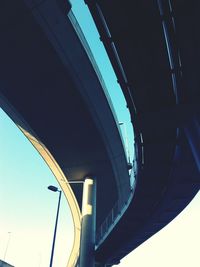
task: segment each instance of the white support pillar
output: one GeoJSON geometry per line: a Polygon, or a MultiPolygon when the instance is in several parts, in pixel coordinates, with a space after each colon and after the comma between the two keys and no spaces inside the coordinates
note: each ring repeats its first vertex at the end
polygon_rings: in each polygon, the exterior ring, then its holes
{"type": "Polygon", "coordinates": [[[95,265],[95,259],[94,255],[95,249],[96,224],[96,183],[95,179],[87,178],[86,177],[84,184],[83,190],[82,211],[82,218],[81,233],[80,254],[80,267],[94,267],[95,265]]]}

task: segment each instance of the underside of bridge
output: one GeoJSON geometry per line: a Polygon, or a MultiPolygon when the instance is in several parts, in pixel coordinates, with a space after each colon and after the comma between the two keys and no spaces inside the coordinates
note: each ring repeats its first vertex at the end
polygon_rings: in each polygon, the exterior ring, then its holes
{"type": "Polygon", "coordinates": [[[120,85],[126,98],[136,136],[138,170],[136,191],[131,204],[122,218],[106,241],[98,247],[96,256],[99,261],[106,261],[111,264],[117,263],[126,255],[162,228],[181,212],[199,190],[200,184],[199,164],[200,160],[200,76],[199,70],[200,52],[199,14],[200,10],[200,3],[196,0],[188,1],[158,0],[134,0],[130,1],[114,0],[109,1],[103,0],[85,0],[89,8],[109,57],[117,76],[120,85]]]}
{"type": "MultiPolygon", "coordinates": [[[[135,134],[136,152],[136,159],[138,167],[136,191],[128,208],[104,241],[96,244],[95,259],[101,264],[113,265],[118,263],[126,255],[162,228],[183,210],[199,190],[200,182],[200,108],[200,75],[198,65],[200,58],[199,12],[200,6],[199,1],[137,0],[124,1],[120,0],[88,0],[86,2],[92,14],[126,99],[131,116],[135,134]]],[[[0,75],[1,105],[16,123],[47,147],[66,176],[71,180],[80,180],[89,175],[97,175],[97,227],[99,227],[117,201],[119,212],[130,195],[130,184],[126,160],[117,125],[94,66],[83,45],[84,40],[77,36],[77,25],[73,26],[67,14],[67,1],[5,1],[1,1],[0,18],[1,41],[0,46],[0,75]]],[[[73,187],[79,204],[81,205],[80,189],[73,187]]]]}
{"type": "MultiPolygon", "coordinates": [[[[0,30],[1,34],[0,51],[0,105],[38,150],[54,173],[61,187],[65,191],[68,181],[73,182],[83,181],[87,177],[95,177],[97,184],[97,208],[96,227],[97,231],[114,206],[116,214],[120,213],[122,208],[130,197],[131,189],[127,162],[124,148],[119,130],[119,125],[115,118],[114,112],[107,96],[105,86],[86,41],[70,9],[70,3],[52,0],[50,1],[11,1],[0,1],[0,30]]],[[[68,201],[77,202],[81,211],[82,199],[82,184],[71,184],[73,192],[68,201]]],[[[76,211],[74,230],[78,245],[76,253],[79,253],[80,229],[80,212],[76,211]]],[[[73,215],[77,206],[69,202],[73,215]]],[[[75,261],[78,255],[73,255],[75,261]]],[[[70,266],[74,266],[75,262],[72,262],[70,266]]]]}

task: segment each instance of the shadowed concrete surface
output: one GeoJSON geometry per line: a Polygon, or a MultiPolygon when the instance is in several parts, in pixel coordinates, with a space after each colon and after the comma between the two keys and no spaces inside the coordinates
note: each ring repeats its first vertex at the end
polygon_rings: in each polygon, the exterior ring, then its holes
{"type": "MultiPolygon", "coordinates": [[[[1,90],[3,97],[9,101],[16,111],[30,127],[33,135],[45,145],[54,157],[69,180],[83,180],[85,176],[92,174],[98,177],[98,203],[102,206],[99,211],[97,220],[99,224],[114,205],[122,191],[122,186],[119,191],[114,177],[123,175],[123,182],[124,194],[130,187],[128,172],[124,151],[117,125],[99,79],[67,15],[62,17],[62,10],[47,10],[51,5],[41,6],[48,11],[46,16],[50,18],[47,26],[52,27],[52,35],[54,31],[54,16],[50,12],[61,16],[60,21],[55,22],[60,27],[60,31],[67,31],[60,33],[56,32],[58,37],[50,41],[44,31],[49,31],[38,25],[39,15],[30,11],[21,0],[19,3],[13,3],[14,7],[10,13],[9,5],[3,2],[1,21],[3,38],[1,45],[1,90]],[[61,46],[57,52],[52,42],[59,42],[58,38],[62,38],[65,55],[61,46]],[[58,52],[63,53],[63,59],[59,57],[58,52]],[[114,167],[119,159],[119,166],[114,167]],[[98,104],[102,114],[98,111],[98,104]],[[75,60],[72,64],[69,59],[75,60]],[[106,143],[112,143],[112,147],[106,143]],[[104,195],[100,194],[103,190],[104,195]]],[[[76,196],[81,203],[81,194],[77,193],[76,196]]],[[[125,199],[128,197],[124,195],[121,200],[125,199]]],[[[80,186],[77,190],[81,192],[80,186]]]]}
{"type": "Polygon", "coordinates": [[[127,101],[135,133],[138,170],[136,191],[131,204],[120,221],[114,229],[113,234],[97,249],[97,257],[100,261],[109,259],[110,263],[117,263],[123,257],[171,221],[191,200],[198,191],[200,184],[199,166],[200,154],[199,144],[200,136],[199,117],[200,97],[199,88],[200,84],[198,63],[199,59],[199,14],[200,7],[198,1],[172,1],[164,0],[136,1],[123,1],[89,0],[85,1],[89,8],[99,31],[101,40],[107,51],[127,101]]]}
{"type": "MultiPolygon", "coordinates": [[[[1,103],[3,108],[17,124],[26,130],[47,147],[68,179],[79,181],[90,175],[95,176],[97,180],[97,229],[103,223],[117,203],[117,214],[123,209],[123,216],[101,242],[96,242],[95,258],[98,263],[111,265],[119,263],[120,259],[162,228],[181,212],[199,190],[200,182],[199,173],[200,151],[199,144],[200,131],[199,92],[200,78],[198,65],[199,59],[199,3],[195,1],[136,1],[102,0],[87,2],[107,51],[128,104],[135,133],[137,170],[136,175],[137,181],[134,196],[131,190],[127,164],[117,125],[102,82],[87,46],[77,33],[71,14],[62,8],[61,1],[50,1],[13,1],[13,8],[5,0],[1,4],[1,26],[2,40],[0,44],[0,75],[1,103]]],[[[73,189],[80,206],[81,204],[81,188],[74,184],[73,189]]]]}
{"type": "MultiPolygon", "coordinates": [[[[114,112],[108,98],[104,84],[94,60],[85,40],[72,13],[62,8],[58,1],[51,1],[38,1],[32,2],[26,1],[12,2],[12,9],[7,1],[1,1],[1,29],[2,41],[0,47],[1,53],[0,74],[1,106],[36,147],[49,165],[54,164],[51,168],[53,172],[59,173],[59,183],[62,184],[63,178],[67,182],[62,173],[71,181],[82,181],[89,176],[95,177],[97,181],[97,230],[115,205],[116,213],[120,213],[122,208],[130,197],[131,193],[130,180],[125,153],[114,112]]],[[[72,184],[72,188],[80,208],[81,207],[82,195],[82,184],[72,184]]]]}

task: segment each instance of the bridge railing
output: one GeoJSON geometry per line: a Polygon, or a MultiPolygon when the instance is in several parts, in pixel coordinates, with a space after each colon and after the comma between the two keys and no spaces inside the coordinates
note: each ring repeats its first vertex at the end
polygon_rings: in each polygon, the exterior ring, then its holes
{"type": "Polygon", "coordinates": [[[97,231],[96,236],[96,247],[98,247],[105,239],[117,223],[122,216],[129,205],[131,201],[134,194],[136,184],[137,164],[136,160],[134,160],[133,163],[133,165],[130,176],[130,196],[128,200],[124,205],[122,208],[118,199],[106,218],[105,219],[97,231]]]}

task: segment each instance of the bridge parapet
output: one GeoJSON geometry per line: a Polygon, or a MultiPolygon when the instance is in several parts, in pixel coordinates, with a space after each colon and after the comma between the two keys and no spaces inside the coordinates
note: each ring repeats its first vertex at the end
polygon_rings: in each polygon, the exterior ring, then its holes
{"type": "Polygon", "coordinates": [[[130,194],[129,199],[125,202],[123,207],[122,208],[119,201],[120,200],[117,200],[110,212],[103,222],[100,226],[96,233],[96,250],[100,246],[107,237],[112,230],[121,218],[128,207],[134,195],[136,184],[137,166],[137,162],[135,159],[133,162],[133,165],[130,176],[130,194]],[[120,208],[120,206],[121,207],[121,211],[120,208]]]}

